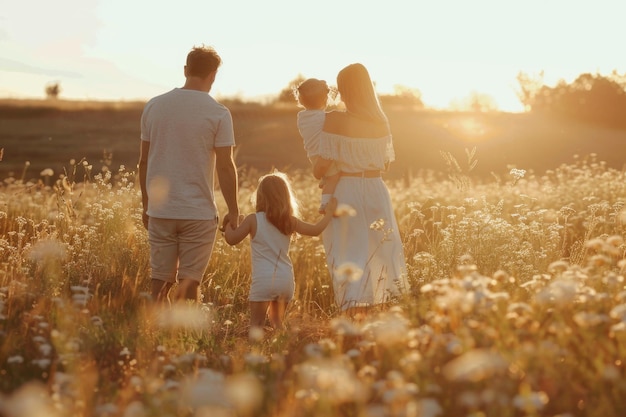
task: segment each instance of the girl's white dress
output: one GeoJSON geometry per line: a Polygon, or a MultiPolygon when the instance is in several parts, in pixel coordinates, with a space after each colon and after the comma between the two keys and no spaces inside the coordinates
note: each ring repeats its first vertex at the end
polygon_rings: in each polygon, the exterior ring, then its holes
{"type": "Polygon", "coordinates": [[[288,254],[291,236],[284,234],[268,221],[264,212],[256,212],[257,227],[255,235],[251,242],[252,277],[249,297],[249,301],[272,301],[280,299],[289,302],[293,297],[295,288],[293,268],[292,263],[288,254]]]}
{"type": "MultiPolygon", "coordinates": [[[[341,310],[353,307],[363,307],[388,302],[408,289],[407,273],[403,248],[388,189],[380,176],[375,177],[355,176],[341,176],[334,195],[338,201],[338,211],[345,214],[333,218],[323,233],[323,241],[326,253],[328,266],[332,277],[336,303],[341,310]]],[[[378,138],[355,138],[323,132],[320,138],[319,153],[322,158],[334,160],[338,164],[340,171],[350,173],[361,173],[365,171],[384,171],[386,163],[395,159],[391,135],[378,138]]]]}

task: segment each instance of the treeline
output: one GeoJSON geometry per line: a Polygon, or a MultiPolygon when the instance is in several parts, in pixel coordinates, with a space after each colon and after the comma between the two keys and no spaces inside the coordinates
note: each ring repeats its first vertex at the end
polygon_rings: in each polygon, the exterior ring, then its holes
{"type": "Polygon", "coordinates": [[[567,120],[573,119],[604,127],[619,128],[626,128],[626,74],[621,75],[614,71],[608,76],[586,73],[579,75],[571,84],[562,80],[553,87],[547,86],[543,81],[543,73],[533,76],[523,73],[519,73],[517,79],[519,85],[518,96],[527,111],[555,116],[567,120]]]}

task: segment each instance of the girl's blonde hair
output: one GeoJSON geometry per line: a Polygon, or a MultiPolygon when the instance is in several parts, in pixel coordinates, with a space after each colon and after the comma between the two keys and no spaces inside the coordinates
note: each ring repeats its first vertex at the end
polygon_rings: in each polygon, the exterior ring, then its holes
{"type": "Polygon", "coordinates": [[[338,73],[337,80],[337,88],[348,112],[358,117],[383,123],[388,123],[387,117],[382,109],[369,74],[365,66],[359,63],[355,63],[347,66],[338,73]]]}
{"type": "Polygon", "coordinates": [[[294,224],[291,217],[298,215],[298,206],[297,201],[291,189],[287,176],[283,173],[275,171],[275,172],[262,176],[259,180],[258,188],[256,192],[255,205],[256,212],[265,212],[268,221],[278,229],[282,233],[286,235],[293,233],[294,224]]]}

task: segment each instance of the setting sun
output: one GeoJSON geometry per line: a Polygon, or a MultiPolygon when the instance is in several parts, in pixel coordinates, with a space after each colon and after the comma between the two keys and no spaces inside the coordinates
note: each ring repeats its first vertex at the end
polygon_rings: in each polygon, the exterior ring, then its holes
{"type": "Polygon", "coordinates": [[[505,2],[493,0],[408,3],[397,0],[376,3],[376,7],[357,1],[319,1],[314,4],[282,0],[260,3],[252,1],[234,1],[221,4],[217,19],[213,4],[194,0],[180,0],[173,9],[164,5],[156,7],[144,0],[133,2],[114,0],[93,4],[75,0],[61,0],[55,3],[37,2],[37,15],[32,14],[32,1],[18,2],[0,12],[3,26],[0,32],[0,96],[12,98],[42,97],[45,85],[53,81],[60,82],[60,96],[67,99],[143,100],[181,84],[185,54],[193,45],[203,43],[215,46],[224,60],[213,90],[215,96],[253,99],[274,96],[299,74],[325,79],[332,85],[339,69],[354,61],[367,65],[380,93],[392,93],[397,84],[419,90],[427,107],[445,108],[475,92],[491,97],[499,110],[524,111],[515,93],[517,73],[521,71],[536,73],[544,69],[547,83],[555,83],[560,79],[570,80],[584,72],[626,71],[626,57],[613,52],[621,49],[621,40],[626,38],[626,29],[621,20],[623,6],[618,1],[601,0],[588,7],[587,2],[546,1],[505,2]],[[179,28],[171,25],[179,10],[188,10],[179,28]],[[80,11],[81,19],[76,19],[64,10],[80,11]],[[140,18],[146,9],[151,9],[150,19],[140,18]],[[141,33],[150,33],[149,40],[136,34],[139,26],[141,33]],[[565,5],[568,19],[562,19],[565,5]]]}

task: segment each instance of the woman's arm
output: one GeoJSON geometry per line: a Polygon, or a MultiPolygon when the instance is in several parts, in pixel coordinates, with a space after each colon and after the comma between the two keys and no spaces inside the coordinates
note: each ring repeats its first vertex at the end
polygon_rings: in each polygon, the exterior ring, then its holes
{"type": "Polygon", "coordinates": [[[319,159],[318,157],[313,167],[313,173],[315,178],[317,179],[321,179],[325,174],[328,170],[333,161],[328,159],[325,159],[320,157],[319,159]]]}
{"type": "Polygon", "coordinates": [[[302,235],[309,236],[317,236],[327,227],[335,212],[337,205],[337,200],[334,196],[329,202],[326,207],[324,216],[318,222],[314,224],[308,223],[296,218],[293,219],[296,221],[295,232],[296,232],[302,235]]]}
{"type": "Polygon", "coordinates": [[[226,241],[230,245],[235,245],[239,243],[246,237],[253,234],[253,230],[256,225],[256,219],[255,214],[250,214],[241,222],[237,228],[234,228],[232,224],[230,223],[227,224],[224,236],[226,241]]]}

